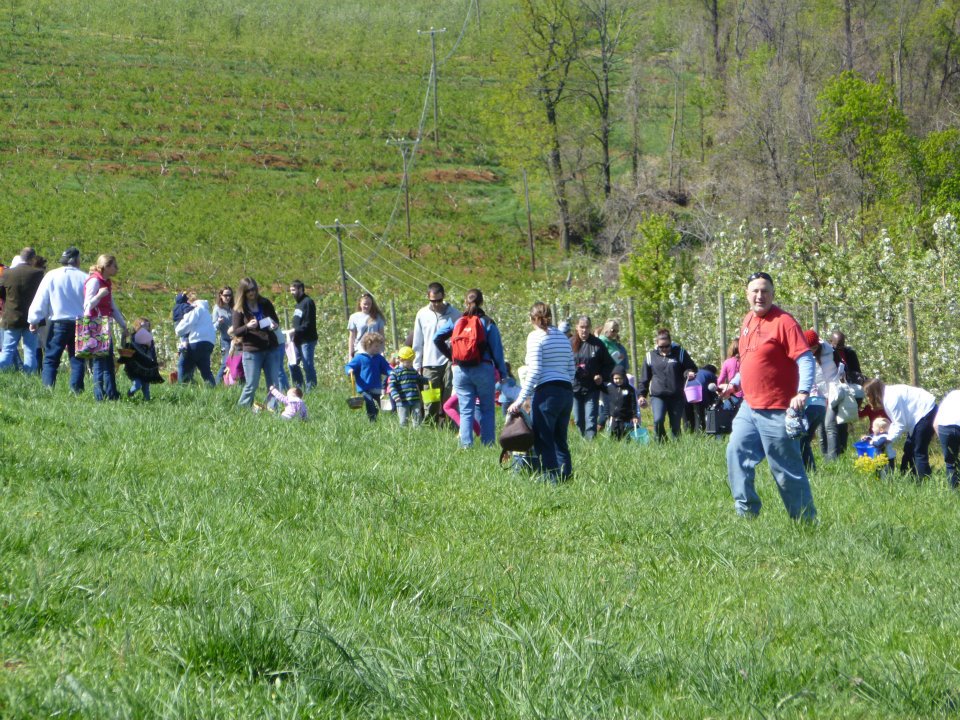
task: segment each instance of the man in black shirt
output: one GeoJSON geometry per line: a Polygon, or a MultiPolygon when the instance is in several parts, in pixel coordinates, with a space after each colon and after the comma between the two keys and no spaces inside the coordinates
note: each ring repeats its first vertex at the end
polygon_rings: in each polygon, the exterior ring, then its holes
{"type": "Polygon", "coordinates": [[[314,355],[318,337],[316,325],[316,307],[314,301],[306,294],[303,282],[299,280],[295,280],[290,284],[289,291],[297,303],[293,315],[292,340],[297,349],[299,364],[289,366],[294,384],[301,388],[309,390],[315,387],[317,383],[314,355]]]}

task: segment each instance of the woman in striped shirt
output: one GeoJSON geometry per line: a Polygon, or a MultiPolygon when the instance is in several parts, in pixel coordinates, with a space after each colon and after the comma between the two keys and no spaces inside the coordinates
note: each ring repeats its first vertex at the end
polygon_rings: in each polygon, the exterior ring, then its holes
{"type": "Polygon", "coordinates": [[[507,410],[512,413],[518,413],[526,399],[532,397],[531,410],[536,451],[542,472],[554,483],[570,479],[572,467],[567,438],[573,402],[574,359],[569,339],[553,325],[550,308],[545,303],[535,303],[531,309],[530,318],[534,328],[527,338],[525,363],[527,367],[527,373],[518,398],[507,410]]]}

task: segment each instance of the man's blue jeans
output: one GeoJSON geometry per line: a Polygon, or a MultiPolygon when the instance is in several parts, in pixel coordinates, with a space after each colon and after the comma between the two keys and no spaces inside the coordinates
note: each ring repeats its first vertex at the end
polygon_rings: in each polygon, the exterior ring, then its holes
{"type": "Polygon", "coordinates": [[[761,501],[754,488],[756,467],[766,457],[783,502],[790,516],[795,519],[814,520],[816,513],[808,478],[804,469],[800,451],[800,441],[787,436],[785,425],[785,410],[752,410],[744,400],[732,424],[732,431],[727,448],[728,481],[738,515],[755,515],[760,513],[761,501]]]}
{"type": "Polygon", "coordinates": [[[18,365],[19,358],[18,347],[22,339],[23,345],[23,356],[22,371],[27,374],[32,374],[38,372],[39,364],[37,351],[38,343],[38,334],[26,328],[4,329],[3,344],[0,353],[0,370],[7,370],[18,365]]]}
{"type": "Polygon", "coordinates": [[[92,359],[92,365],[94,388],[94,396],[96,401],[111,400],[116,400],[120,397],[116,387],[115,365],[113,353],[113,343],[111,342],[109,355],[105,357],[96,357],[92,359]]]}
{"type": "Polygon", "coordinates": [[[55,320],[50,323],[50,330],[44,350],[44,356],[42,368],[42,382],[44,386],[53,388],[55,385],[64,349],[68,353],[70,368],[70,388],[75,393],[81,393],[84,389],[85,362],[75,357],[75,320],[55,320]]]}
{"type": "Polygon", "coordinates": [[[179,383],[192,383],[195,370],[199,370],[202,379],[211,387],[215,386],[215,381],[211,371],[211,357],[213,350],[213,342],[198,342],[190,343],[183,353],[182,358],[182,372],[179,376],[179,383]]]}
{"type": "Polygon", "coordinates": [[[315,350],[317,342],[314,341],[310,342],[304,342],[297,346],[299,365],[289,365],[291,378],[294,384],[304,390],[308,390],[316,387],[317,381],[317,377],[315,367],[315,350]]]}
{"type": "Polygon", "coordinates": [[[458,398],[460,418],[459,438],[461,447],[470,447],[473,443],[473,423],[479,397],[479,422],[481,430],[481,441],[483,445],[492,445],[496,442],[495,419],[495,377],[493,365],[486,362],[473,366],[455,365],[453,369],[453,388],[458,398]]]}
{"type": "Polygon", "coordinates": [[[809,402],[804,411],[804,416],[808,424],[808,430],[805,436],[801,437],[801,455],[804,466],[808,471],[816,471],[816,465],[812,447],[812,441],[828,413],[827,405],[823,404],[811,404],[809,402]]]}
{"type": "Polygon", "coordinates": [[[957,463],[960,456],[960,426],[952,425],[943,425],[938,427],[939,433],[939,437],[945,461],[947,480],[951,488],[957,489],[959,480],[957,463]]]}
{"type": "Polygon", "coordinates": [[[651,396],[650,401],[653,418],[655,436],[658,442],[666,441],[666,421],[668,417],[673,438],[679,438],[681,431],[681,424],[687,402],[683,393],[671,396],[651,396]]]}
{"type": "Polygon", "coordinates": [[[587,439],[593,439],[597,432],[600,390],[598,388],[589,390],[584,394],[578,394],[574,396],[573,413],[575,423],[582,436],[587,439]]]}
{"type": "Polygon", "coordinates": [[[554,483],[569,479],[572,473],[572,463],[568,445],[568,431],[570,418],[574,405],[574,396],[571,387],[556,383],[549,383],[537,387],[534,392],[531,405],[532,426],[534,433],[534,445],[540,465],[541,472],[554,483]]]}

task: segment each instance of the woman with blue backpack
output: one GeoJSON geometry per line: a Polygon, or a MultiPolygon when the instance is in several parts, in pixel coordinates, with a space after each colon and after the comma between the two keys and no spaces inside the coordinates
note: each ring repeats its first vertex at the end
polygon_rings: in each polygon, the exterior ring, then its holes
{"type": "Polygon", "coordinates": [[[434,338],[434,344],[453,364],[453,389],[458,399],[460,416],[460,448],[472,447],[474,415],[479,405],[481,440],[483,445],[493,445],[496,441],[495,418],[495,396],[496,372],[501,377],[507,377],[502,341],[497,325],[482,311],[483,295],[480,289],[471,289],[466,294],[464,314],[453,324],[447,324],[439,328],[434,338]]]}

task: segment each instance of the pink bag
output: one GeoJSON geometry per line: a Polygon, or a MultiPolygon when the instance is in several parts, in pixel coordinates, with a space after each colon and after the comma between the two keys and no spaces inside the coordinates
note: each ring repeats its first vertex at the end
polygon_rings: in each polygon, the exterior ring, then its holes
{"type": "Polygon", "coordinates": [[[111,318],[104,316],[99,317],[85,317],[77,319],[75,330],[75,356],[82,359],[107,357],[111,355],[111,318]]]}
{"type": "Polygon", "coordinates": [[[223,378],[223,384],[227,386],[232,386],[244,378],[242,363],[242,354],[238,353],[228,356],[226,366],[223,378]]]}

